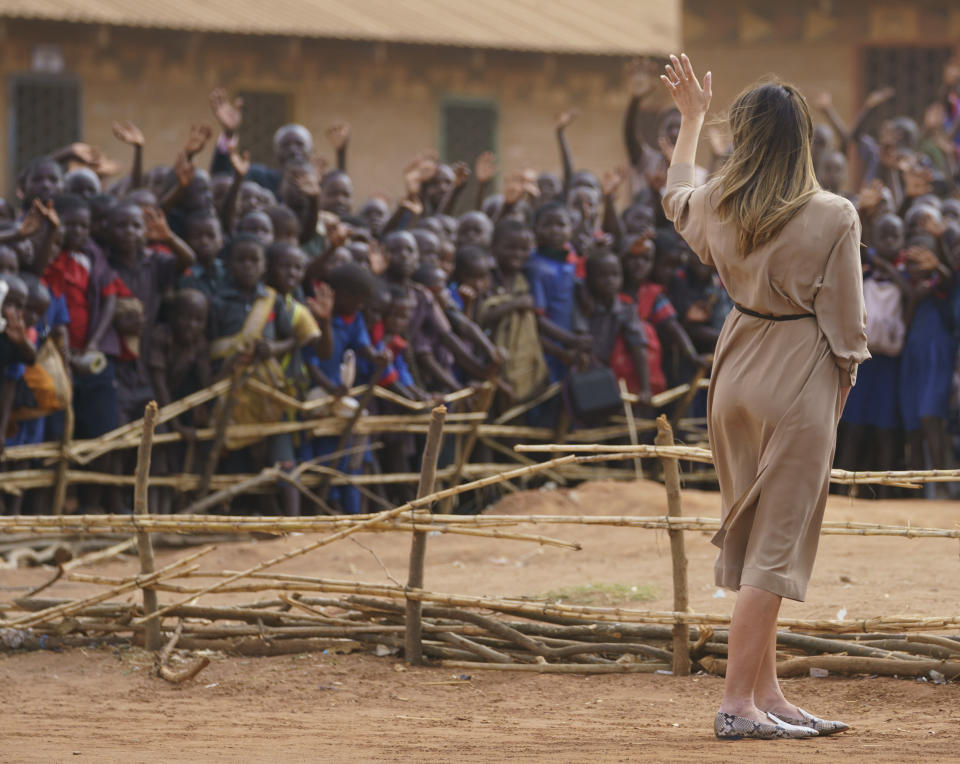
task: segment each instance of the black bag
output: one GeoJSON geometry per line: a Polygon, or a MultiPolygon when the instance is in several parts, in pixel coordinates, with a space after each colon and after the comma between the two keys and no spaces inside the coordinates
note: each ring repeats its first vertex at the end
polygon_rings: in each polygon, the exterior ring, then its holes
{"type": "Polygon", "coordinates": [[[574,413],[577,417],[590,417],[613,414],[622,408],[622,400],[614,371],[607,367],[595,367],[581,372],[572,372],[568,378],[569,400],[574,413]]]}

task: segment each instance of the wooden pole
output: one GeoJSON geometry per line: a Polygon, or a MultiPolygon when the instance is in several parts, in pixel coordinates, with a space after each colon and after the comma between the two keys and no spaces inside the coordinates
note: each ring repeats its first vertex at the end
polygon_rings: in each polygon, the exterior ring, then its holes
{"type": "Polygon", "coordinates": [[[216,414],[214,439],[201,480],[198,494],[203,499],[210,491],[210,485],[217,468],[226,440],[228,426],[240,389],[249,375],[247,371],[235,372],[226,395],[220,399],[220,405],[216,414]]]}
{"type": "MultiPolygon", "coordinates": [[[[446,407],[441,405],[433,409],[422,462],[417,497],[422,498],[434,492],[437,462],[442,441],[444,423],[446,416],[446,407]]],[[[406,599],[406,610],[405,656],[410,665],[421,665],[423,660],[422,637],[422,604],[420,600],[406,599]]],[[[407,589],[421,589],[424,584],[424,572],[427,532],[415,530],[412,534],[407,589]]]]}
{"type": "MultiPolygon", "coordinates": [[[[671,545],[674,598],[674,611],[685,612],[688,608],[687,561],[685,553],[683,531],[671,528],[668,532],[671,545]]],[[[662,458],[662,462],[666,489],[669,517],[682,517],[680,484],[678,460],[674,458],[662,458]]],[[[684,676],[690,675],[690,658],[689,631],[687,625],[677,622],[673,628],[673,675],[684,676]]],[[[657,417],[657,435],[654,443],[659,446],[674,446],[673,430],[664,414],[657,417]]]]}
{"type": "MultiPolygon", "coordinates": [[[[142,516],[148,514],[149,473],[151,464],[152,444],[158,413],[158,407],[156,401],[151,401],[145,408],[143,426],[137,459],[136,472],[136,481],[134,491],[134,516],[142,516]]],[[[154,574],[155,564],[150,532],[138,531],[136,535],[140,562],[140,571],[142,575],[154,574]]],[[[145,638],[145,649],[153,651],[161,650],[163,646],[160,620],[153,620],[146,623],[145,638]]],[[[143,605],[145,614],[150,614],[156,611],[158,607],[157,591],[149,588],[143,588],[143,605]]]]}
{"type": "MultiPolygon", "coordinates": [[[[638,446],[638,432],[631,402],[627,398],[629,391],[625,380],[621,378],[619,381],[619,389],[624,408],[625,417],[627,422],[629,436],[631,445],[638,446]]],[[[643,477],[642,465],[640,458],[638,457],[633,459],[636,478],[641,481],[643,477]]]]}
{"type": "Polygon", "coordinates": [[[53,514],[58,515],[62,514],[67,492],[68,480],[69,453],[74,430],[75,418],[72,400],[64,409],[64,428],[61,441],[61,453],[57,466],[53,502],[53,514]]]}
{"type": "MultiPolygon", "coordinates": [[[[479,429],[483,421],[479,418],[474,423],[466,438],[461,442],[450,483],[453,487],[459,483],[465,466],[469,460],[475,448],[478,437],[479,429]]],[[[492,383],[488,382],[480,390],[476,413],[482,413],[485,420],[493,401],[496,389],[492,383]]],[[[444,500],[440,510],[445,513],[449,513],[453,507],[454,497],[444,500]]]]}

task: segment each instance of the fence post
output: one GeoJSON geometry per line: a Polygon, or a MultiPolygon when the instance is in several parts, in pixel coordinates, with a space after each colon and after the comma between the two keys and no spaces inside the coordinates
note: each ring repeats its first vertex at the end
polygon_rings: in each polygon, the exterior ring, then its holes
{"type": "MultiPolygon", "coordinates": [[[[146,515],[148,510],[149,477],[153,439],[158,413],[156,401],[152,401],[145,407],[143,427],[137,456],[136,477],[134,492],[134,515],[146,515]]],[[[152,544],[149,532],[137,531],[137,540],[141,575],[154,574],[155,566],[152,544]]],[[[156,651],[162,649],[161,624],[158,618],[145,623],[145,646],[147,650],[156,651]]],[[[150,615],[158,609],[157,592],[150,588],[142,588],[144,615],[150,615]]]]}
{"type": "Polygon", "coordinates": [[[60,447],[60,456],[57,464],[52,506],[54,515],[62,515],[65,502],[68,484],[69,452],[75,425],[75,415],[72,401],[70,401],[64,409],[64,427],[60,447]]]}
{"type": "MultiPolygon", "coordinates": [[[[688,609],[687,561],[685,553],[683,531],[671,528],[668,532],[671,546],[674,599],[674,611],[685,613],[688,609]]],[[[678,459],[661,456],[665,483],[669,516],[678,518],[682,515],[678,459]]],[[[688,676],[690,672],[689,628],[687,623],[678,623],[673,624],[673,674],[679,676],[688,676]]],[[[657,417],[657,434],[654,445],[661,446],[674,446],[673,430],[664,414],[657,417]]]]}
{"type": "MultiPolygon", "coordinates": [[[[434,493],[437,462],[441,445],[446,412],[445,406],[441,405],[433,409],[424,451],[417,494],[418,498],[434,493]]],[[[422,665],[422,603],[418,600],[406,599],[405,657],[410,665],[422,665]]],[[[407,589],[418,589],[423,587],[426,544],[426,532],[414,530],[412,534],[407,589]]]]}

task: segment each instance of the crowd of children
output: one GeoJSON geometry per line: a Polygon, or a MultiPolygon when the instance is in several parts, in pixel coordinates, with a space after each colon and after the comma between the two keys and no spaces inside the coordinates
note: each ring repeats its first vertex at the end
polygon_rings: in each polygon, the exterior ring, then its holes
{"type": "MultiPolygon", "coordinates": [[[[220,128],[209,173],[193,159],[214,136],[209,127],[194,127],[172,165],[142,169],[143,133],[132,123],[114,125],[116,138],[134,148],[133,171],[107,187],[97,173],[96,152],[80,144],[31,161],[19,172],[15,203],[0,202],[0,290],[4,330],[0,338],[0,448],[59,440],[69,419],[76,439],[92,439],[141,416],[146,402],[171,403],[230,375],[259,383],[239,387],[230,398],[229,421],[237,425],[294,420],[300,415],[282,400],[331,397],[344,403],[351,385],[380,385],[409,400],[427,402],[485,379],[495,384],[491,415],[538,397],[553,382],[562,393],[530,409],[525,418],[533,426],[588,426],[611,413],[603,396],[622,379],[647,414],[654,395],[709,371],[710,357],[731,304],[714,270],[701,264],[664,218],[659,199],[680,121],[675,109],[659,115],[656,145],[643,139],[638,122],[655,81],[650,65],[637,62],[624,124],[629,167],[602,174],[576,169],[567,136],[577,112],[562,113],[556,123],[563,175],[527,170],[505,174],[502,193],[487,193],[498,169],[489,151],[476,159],[474,210],[460,195],[472,170],[462,163],[447,166],[425,151],[406,167],[400,198],[356,200],[346,169],[351,129],[343,122],[326,131],[337,160],[332,170],[316,159],[312,134],[302,125],[285,125],[274,136],[274,166],[253,165],[242,151],[243,106],[217,89],[209,101],[220,128]],[[263,394],[264,384],[283,395],[263,394]]],[[[871,353],[846,406],[836,462],[846,468],[944,467],[952,464],[954,380],[960,331],[960,174],[960,67],[953,61],[945,69],[942,93],[917,122],[905,115],[872,124],[891,91],[871,93],[853,129],[845,127],[825,94],[813,101],[826,120],[816,128],[817,172],[822,186],[854,200],[862,218],[864,283],[871,353]]],[[[345,473],[415,471],[416,444],[410,435],[388,434],[377,452],[336,454],[342,439],[286,433],[260,438],[252,427],[227,440],[222,468],[244,473],[275,463],[286,469],[333,453],[331,466],[345,473]]],[[[210,445],[196,442],[197,427],[213,426],[213,404],[195,407],[164,425],[182,439],[157,450],[157,471],[196,472],[210,445]]],[[[93,485],[77,489],[81,511],[126,511],[129,495],[93,485]]],[[[349,486],[328,493],[327,502],[341,512],[361,511],[361,494],[349,486]]],[[[283,482],[270,502],[287,515],[302,511],[298,488],[283,482]]],[[[90,469],[130,474],[129,451],[102,456],[90,469]]],[[[721,131],[711,135],[712,167],[697,169],[703,178],[722,164],[728,149],[721,131]]],[[[27,511],[18,498],[7,498],[6,512],[27,511]]],[[[396,413],[392,403],[379,401],[379,413],[396,413]]]]}

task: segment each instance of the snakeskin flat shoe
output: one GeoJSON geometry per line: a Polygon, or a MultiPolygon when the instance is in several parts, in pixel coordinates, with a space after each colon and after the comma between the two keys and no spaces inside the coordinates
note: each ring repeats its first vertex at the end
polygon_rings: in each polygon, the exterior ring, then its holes
{"type": "Polygon", "coordinates": [[[755,739],[767,739],[790,738],[799,739],[817,736],[817,731],[810,727],[794,725],[783,721],[772,714],[766,714],[772,723],[756,722],[746,718],[722,712],[718,712],[715,717],[714,727],[716,738],[724,740],[737,740],[746,738],[755,739]]]}
{"type": "Polygon", "coordinates": [[[793,718],[782,715],[778,717],[783,721],[790,724],[808,727],[815,729],[820,736],[825,736],[842,732],[849,729],[849,725],[839,721],[824,720],[813,715],[798,707],[801,718],[793,718]]]}

